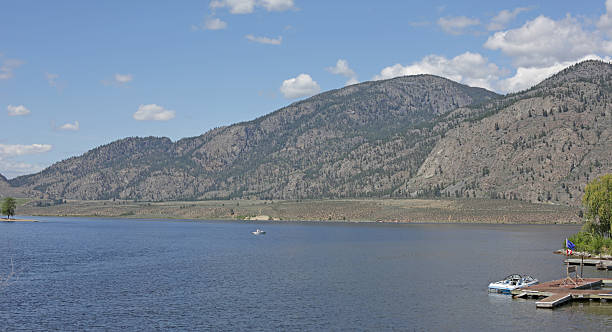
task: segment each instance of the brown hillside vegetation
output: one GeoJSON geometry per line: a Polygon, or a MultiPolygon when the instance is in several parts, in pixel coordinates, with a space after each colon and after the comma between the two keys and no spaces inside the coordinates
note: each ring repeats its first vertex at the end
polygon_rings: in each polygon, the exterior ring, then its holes
{"type": "Polygon", "coordinates": [[[601,174],[612,172],[612,69],[610,64],[597,61],[586,61],[565,70],[529,90],[503,97],[483,89],[469,87],[443,78],[430,75],[407,76],[388,80],[367,82],[323,93],[293,104],[255,120],[215,129],[202,135],[173,142],[167,138],[127,138],[93,149],[82,155],[59,162],[38,173],[10,180],[10,184],[34,197],[54,200],[63,199],[89,200],[112,199],[146,201],[240,199],[403,198],[435,197],[492,198],[577,205],[587,181],[601,174]]]}
{"type": "Polygon", "coordinates": [[[14,197],[25,197],[27,196],[23,191],[21,188],[18,188],[11,186],[7,179],[1,174],[0,175],[0,197],[5,197],[9,196],[14,197]]]}
{"type": "Polygon", "coordinates": [[[547,202],[579,204],[586,182],[598,176],[612,171],[612,70],[610,65],[592,61],[573,66],[525,92],[509,96],[501,100],[503,106],[494,114],[474,122],[466,122],[446,133],[445,137],[438,142],[415,176],[407,184],[408,191],[439,190],[445,196],[519,199],[534,202],[543,201],[547,202]]]}
{"type": "Polygon", "coordinates": [[[471,88],[443,78],[429,75],[419,75],[359,84],[317,95],[255,120],[213,130],[201,136],[183,139],[175,143],[166,138],[126,138],[92,150],[83,155],[57,163],[39,173],[13,179],[10,183],[49,198],[94,199],[131,199],[155,201],[185,199],[224,199],[238,197],[272,198],[276,199],[334,197],[387,196],[415,173],[439,137],[439,130],[431,130],[441,116],[458,107],[497,98],[497,94],[478,88],[471,88]]]}

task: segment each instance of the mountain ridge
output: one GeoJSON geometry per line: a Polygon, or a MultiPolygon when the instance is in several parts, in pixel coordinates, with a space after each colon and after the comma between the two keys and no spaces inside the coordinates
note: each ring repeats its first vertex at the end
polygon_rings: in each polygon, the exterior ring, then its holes
{"type": "MultiPolygon", "coordinates": [[[[316,173],[315,166],[323,158],[324,162],[340,162],[343,156],[360,147],[397,134],[408,128],[416,128],[418,124],[428,121],[457,107],[499,97],[495,93],[479,88],[471,88],[434,75],[418,75],[376,82],[366,82],[345,88],[329,91],[295,103],[253,120],[215,129],[201,135],[172,142],[163,138],[131,139],[120,140],[89,151],[81,156],[71,158],[55,164],[39,173],[12,179],[11,184],[52,196],[83,199],[129,198],[150,200],[228,198],[247,194],[289,198],[293,196],[340,195],[328,192],[334,189],[321,185],[313,190],[302,188],[310,185],[308,177],[316,173]],[[145,147],[126,143],[147,140],[159,142],[150,151],[160,158],[152,159],[136,151],[145,147]],[[135,156],[126,159],[125,144],[134,149],[135,156]],[[118,159],[105,151],[116,147],[118,159]],[[275,182],[279,174],[283,181],[275,182]]],[[[357,175],[360,171],[348,170],[336,176],[344,179],[357,175]]]]}
{"type": "MultiPolygon", "coordinates": [[[[199,136],[183,138],[174,142],[165,137],[127,138],[106,144],[75,157],[58,162],[38,173],[8,180],[11,185],[28,191],[31,195],[48,198],[161,200],[250,198],[277,199],[361,197],[439,197],[443,195],[470,195],[480,197],[501,194],[499,198],[534,200],[548,190],[547,186],[508,189],[508,175],[501,176],[502,182],[482,183],[483,188],[470,188],[480,183],[472,172],[465,173],[473,183],[457,185],[457,180],[437,175],[437,166],[446,175],[454,172],[442,168],[449,165],[462,170],[477,169],[482,173],[483,165],[471,165],[469,153],[460,148],[456,152],[463,152],[462,164],[436,162],[432,154],[451,147],[450,137],[469,137],[469,129],[480,128],[468,141],[475,147],[491,150],[490,146],[476,139],[489,137],[504,140],[499,134],[507,129],[505,120],[513,119],[510,109],[514,107],[527,116],[525,109],[555,114],[556,128],[562,128],[581,114],[600,112],[603,116],[580,117],[582,125],[591,128],[591,121],[612,119],[606,112],[612,79],[610,65],[602,62],[587,61],[563,70],[528,90],[504,96],[479,88],[472,88],[435,75],[404,76],[387,80],[366,82],[326,92],[294,103],[252,120],[213,129],[199,136]],[[588,109],[586,96],[599,100],[595,110],[588,109]],[[537,191],[537,195],[518,196],[513,190],[537,191]],[[491,128],[491,119],[497,119],[491,128]]],[[[525,132],[517,127],[515,131],[533,136],[531,123],[524,120],[525,132]]],[[[562,195],[558,202],[574,204],[579,191],[570,198],[562,195]]],[[[599,172],[609,168],[609,161],[600,160],[599,172]]],[[[547,122],[532,114],[529,118],[541,125],[547,122]]],[[[604,121],[597,130],[602,129],[604,140],[608,137],[604,121]]],[[[582,137],[590,130],[585,128],[582,137]]]]}
{"type": "Polygon", "coordinates": [[[601,62],[589,61],[568,68],[526,91],[506,97],[510,102],[500,99],[502,107],[491,115],[475,123],[466,122],[446,133],[446,137],[439,141],[414,177],[406,184],[406,189],[415,195],[420,191],[432,191],[441,196],[503,198],[579,205],[585,183],[598,176],[612,171],[612,157],[609,152],[612,148],[612,117],[610,113],[612,84],[612,66],[601,62]]]}

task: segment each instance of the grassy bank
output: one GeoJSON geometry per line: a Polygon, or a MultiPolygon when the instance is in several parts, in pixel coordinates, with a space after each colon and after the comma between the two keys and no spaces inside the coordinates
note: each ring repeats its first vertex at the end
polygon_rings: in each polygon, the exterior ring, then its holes
{"type": "Polygon", "coordinates": [[[107,201],[54,201],[48,202],[34,201],[22,202],[18,207],[18,213],[24,215],[57,216],[85,216],[147,218],[216,219],[250,220],[341,221],[420,222],[502,223],[578,223],[581,219],[577,217],[578,209],[562,205],[536,204],[517,201],[473,199],[423,200],[410,199],[406,200],[384,199],[349,199],[345,200],[306,200],[294,201],[238,200],[213,201],[159,202],[107,201]]]}

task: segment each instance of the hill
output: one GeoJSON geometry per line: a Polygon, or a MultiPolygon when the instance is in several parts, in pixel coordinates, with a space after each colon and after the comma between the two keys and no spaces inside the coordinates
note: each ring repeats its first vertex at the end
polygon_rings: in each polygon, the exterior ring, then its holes
{"type": "Polygon", "coordinates": [[[597,61],[587,61],[568,68],[528,90],[499,99],[496,107],[483,118],[476,121],[468,121],[448,131],[443,139],[438,142],[419,170],[416,176],[407,182],[405,190],[417,196],[426,193],[442,196],[463,197],[483,197],[517,199],[535,202],[546,202],[579,204],[586,183],[599,175],[612,172],[612,65],[597,61]]]}
{"type": "Polygon", "coordinates": [[[438,131],[431,129],[441,116],[456,108],[497,98],[495,93],[479,88],[473,88],[439,77],[428,75],[417,75],[381,81],[367,82],[324,93],[293,104],[255,120],[215,129],[197,137],[185,138],[174,143],[166,138],[129,138],[117,141],[55,164],[39,173],[10,180],[12,185],[35,191],[48,198],[91,199],[107,199],[111,198],[149,200],[203,199],[245,197],[276,198],[333,197],[352,197],[388,195],[407,178],[414,174],[439,137],[438,131]]]}
{"type": "Polygon", "coordinates": [[[0,176],[0,198],[9,196],[16,197],[26,197],[27,195],[23,193],[23,192],[20,188],[16,188],[12,187],[6,178],[1,173],[0,176]]]}
{"type": "Polygon", "coordinates": [[[202,135],[173,142],[166,137],[126,138],[94,149],[80,156],[61,161],[38,173],[10,180],[11,185],[41,197],[89,200],[113,198],[150,201],[249,198],[272,199],[391,197],[480,197],[577,204],[586,182],[598,175],[612,171],[612,113],[612,65],[603,62],[587,61],[568,68],[526,91],[504,96],[479,88],[472,88],[437,76],[419,75],[363,83],[323,93],[293,104],[254,120],[212,130],[202,135]]]}

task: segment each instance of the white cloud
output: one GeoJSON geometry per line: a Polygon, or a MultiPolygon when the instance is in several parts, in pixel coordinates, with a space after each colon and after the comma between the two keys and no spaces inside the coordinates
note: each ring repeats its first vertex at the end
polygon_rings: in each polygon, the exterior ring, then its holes
{"type": "Polygon", "coordinates": [[[260,43],[260,44],[279,45],[282,43],[282,35],[277,38],[262,37],[256,36],[250,34],[245,36],[245,38],[253,42],[260,43]]]}
{"type": "Polygon", "coordinates": [[[353,85],[356,84],[360,83],[358,79],[355,77],[351,77],[353,78],[350,78],[346,81],[345,86],[353,85]]]}
{"type": "Polygon", "coordinates": [[[227,23],[218,18],[210,17],[209,17],[205,19],[203,26],[201,26],[202,31],[203,30],[222,30],[227,28],[227,23]]]}
{"type": "Polygon", "coordinates": [[[24,63],[23,61],[16,59],[4,59],[0,68],[0,80],[2,80],[9,79],[13,77],[13,71],[24,63]]]}
{"type": "Polygon", "coordinates": [[[210,2],[210,8],[214,10],[218,8],[229,8],[230,13],[235,14],[248,14],[254,11],[255,4],[255,0],[214,0],[210,2]]]}
{"type": "Polygon", "coordinates": [[[348,79],[345,85],[350,85],[355,84],[359,82],[356,73],[349,66],[347,60],[343,59],[339,59],[334,67],[327,67],[326,70],[332,74],[341,75],[348,79]]]}
{"type": "Polygon", "coordinates": [[[330,73],[340,75],[347,77],[351,77],[356,76],[355,72],[349,67],[347,60],[343,59],[339,59],[334,67],[330,67],[326,68],[330,73]]]}
{"type": "Polygon", "coordinates": [[[543,67],[552,64],[575,60],[585,56],[608,48],[607,44],[595,32],[585,31],[577,20],[568,15],[563,19],[556,21],[544,16],[540,16],[526,23],[521,28],[497,32],[485,42],[484,47],[493,50],[500,50],[507,55],[513,58],[513,62],[518,66],[527,67],[543,67]]]}
{"type": "Polygon", "coordinates": [[[271,11],[284,11],[295,8],[293,0],[261,0],[257,3],[261,6],[263,6],[266,10],[271,11]]]}
{"type": "Polygon", "coordinates": [[[320,87],[317,82],[313,80],[311,76],[307,74],[301,74],[296,77],[283,81],[280,90],[284,97],[290,99],[314,95],[320,91],[320,87]]]}
{"type": "Polygon", "coordinates": [[[32,144],[28,145],[14,144],[0,144],[0,167],[2,174],[9,178],[12,178],[21,175],[34,173],[43,169],[43,167],[26,163],[19,161],[11,160],[15,157],[26,155],[46,153],[52,149],[52,145],[46,144],[32,144]]]}
{"type": "Polygon", "coordinates": [[[100,82],[106,86],[124,86],[128,83],[132,81],[134,79],[132,74],[125,74],[115,73],[112,78],[103,80],[100,82]]]}
{"type": "Polygon", "coordinates": [[[407,66],[399,64],[383,68],[380,73],[373,78],[375,80],[387,79],[395,77],[408,75],[427,74],[437,75],[472,86],[480,87],[488,89],[493,89],[500,77],[507,73],[478,53],[466,52],[451,59],[437,55],[431,55],[427,56],[420,61],[407,66]]]}
{"type": "Polygon", "coordinates": [[[14,106],[12,105],[8,105],[7,107],[8,115],[11,116],[21,116],[26,115],[31,113],[30,110],[23,105],[14,106]]]}
{"type": "Polygon", "coordinates": [[[558,62],[547,66],[540,66],[518,67],[514,75],[507,77],[508,71],[499,68],[477,53],[467,52],[451,59],[436,55],[427,56],[420,61],[408,66],[397,64],[393,66],[386,67],[372,79],[377,80],[409,75],[426,74],[437,75],[472,86],[481,87],[491,90],[505,93],[516,92],[530,88],[560,71],[574,64],[587,60],[593,60],[612,61],[610,57],[602,57],[595,55],[590,55],[571,61],[558,62]]]}
{"type": "Polygon", "coordinates": [[[175,111],[171,110],[167,110],[163,107],[155,104],[149,104],[145,105],[140,105],[137,111],[133,115],[133,119],[140,121],[167,121],[173,119],[175,116],[175,111]]]}
{"type": "Polygon", "coordinates": [[[16,144],[14,145],[0,144],[0,157],[11,157],[32,154],[38,154],[47,152],[52,149],[52,145],[46,144],[34,144],[26,145],[16,144]]]}
{"type": "Polygon", "coordinates": [[[117,73],[114,75],[114,79],[116,83],[120,84],[124,84],[132,81],[133,80],[133,76],[130,74],[121,74],[117,73]]]}
{"type": "Polygon", "coordinates": [[[519,7],[511,11],[507,10],[503,10],[499,12],[496,16],[492,18],[490,23],[488,24],[487,29],[491,31],[495,31],[503,29],[507,26],[506,25],[516,18],[521,12],[525,12],[531,9],[527,7],[519,7]]]}
{"type": "Polygon", "coordinates": [[[456,35],[465,33],[467,28],[480,24],[480,21],[478,19],[470,18],[463,16],[458,16],[456,17],[447,17],[439,18],[438,24],[445,32],[456,35]]]}
{"type": "Polygon", "coordinates": [[[527,89],[539,83],[547,78],[572,65],[587,60],[597,60],[610,61],[610,58],[602,58],[596,55],[589,55],[574,61],[568,61],[560,63],[555,63],[551,65],[542,67],[518,67],[514,76],[501,80],[498,85],[500,90],[506,92],[515,92],[527,89]]]}
{"type": "Polygon", "coordinates": [[[50,73],[46,72],[48,73],[45,73],[45,77],[50,87],[57,87],[57,80],[59,77],[59,75],[50,73]]]}
{"type": "Polygon", "coordinates": [[[221,8],[228,8],[231,14],[248,14],[253,13],[256,7],[262,7],[268,11],[284,11],[292,9],[295,9],[294,0],[221,0],[214,0],[210,2],[210,8],[214,10],[221,8]]]}
{"type": "Polygon", "coordinates": [[[606,0],[605,5],[606,9],[606,13],[602,15],[597,23],[597,27],[608,34],[608,35],[612,36],[612,0],[606,0]]]}
{"type": "Polygon", "coordinates": [[[71,131],[78,131],[80,128],[79,122],[77,121],[73,122],[75,123],[66,123],[59,127],[60,130],[71,131]]]}
{"type": "Polygon", "coordinates": [[[34,165],[22,162],[10,160],[5,160],[0,157],[0,165],[1,173],[8,178],[13,178],[22,175],[37,173],[45,168],[39,165],[34,165]]]}
{"type": "MultiPolygon", "coordinates": [[[[612,42],[605,39],[605,31],[612,37],[612,0],[607,0],[606,5],[606,13],[600,17],[596,25],[599,30],[595,29],[585,28],[589,23],[580,21],[568,14],[563,19],[555,20],[541,15],[518,28],[497,32],[488,38],[483,47],[493,50],[499,50],[511,58],[516,67],[516,71],[513,76],[502,79],[497,83],[498,90],[505,92],[515,92],[529,88],[570,65],[589,59],[596,59],[609,61],[609,57],[600,57],[612,53],[612,42]]],[[[504,14],[511,17],[519,8],[504,14]]]]}

